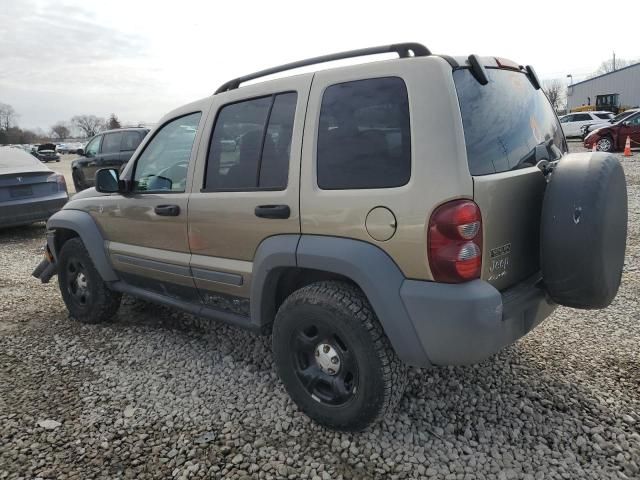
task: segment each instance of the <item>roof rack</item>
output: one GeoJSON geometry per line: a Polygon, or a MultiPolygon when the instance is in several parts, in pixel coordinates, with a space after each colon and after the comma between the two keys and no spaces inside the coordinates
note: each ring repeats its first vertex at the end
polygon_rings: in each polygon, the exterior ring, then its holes
{"type": "Polygon", "coordinates": [[[248,81],[278,73],[307,66],[338,60],[387,53],[396,53],[402,58],[413,56],[428,56],[432,54],[429,49],[420,43],[401,43],[389,45],[366,48],[315,57],[270,68],[233,79],[225,83],[216,90],[213,95],[239,88],[240,84],[248,81]]]}

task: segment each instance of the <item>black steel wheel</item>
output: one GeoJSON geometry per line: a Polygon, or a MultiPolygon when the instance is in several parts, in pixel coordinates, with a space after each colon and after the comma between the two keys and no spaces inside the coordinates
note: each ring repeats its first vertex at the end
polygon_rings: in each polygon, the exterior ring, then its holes
{"type": "Polygon", "coordinates": [[[293,330],[290,342],[292,361],[297,378],[304,386],[306,390],[316,401],[330,405],[343,405],[352,400],[357,391],[359,376],[355,353],[351,351],[337,330],[320,317],[311,317],[301,321],[300,325],[293,330]]]}
{"type": "Polygon", "coordinates": [[[318,423],[333,429],[353,431],[361,430],[379,419],[396,406],[402,396],[406,382],[406,368],[397,357],[364,294],[355,285],[338,281],[323,281],[306,286],[292,293],[279,308],[273,327],[272,344],[277,371],[288,393],[301,410],[318,423]]]}
{"type": "Polygon", "coordinates": [[[71,257],[66,263],[66,288],[70,299],[78,305],[85,306],[91,301],[91,291],[88,287],[88,275],[86,267],[83,264],[81,260],[76,257],[71,257]]]}
{"type": "Polygon", "coordinates": [[[60,291],[71,317],[85,323],[101,323],[113,317],[119,308],[121,298],[121,294],[110,290],[101,277],[94,265],[89,254],[80,238],[76,237],[66,241],[58,254],[58,278],[60,291]]]}

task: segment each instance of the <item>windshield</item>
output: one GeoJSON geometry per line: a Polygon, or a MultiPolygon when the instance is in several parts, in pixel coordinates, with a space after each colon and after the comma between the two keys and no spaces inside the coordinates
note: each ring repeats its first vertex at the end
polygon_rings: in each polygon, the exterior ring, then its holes
{"type": "Polygon", "coordinates": [[[567,149],[565,139],[555,113],[542,90],[535,90],[526,75],[516,71],[500,69],[487,69],[489,84],[482,86],[472,75],[469,69],[462,69],[452,72],[459,101],[463,123],[469,168],[472,175],[483,175],[532,166],[542,159],[553,161],[559,159],[567,149]]]}
{"type": "Polygon", "coordinates": [[[611,123],[616,123],[620,121],[625,119],[634,113],[636,112],[634,111],[627,111],[620,113],[617,115],[612,119],[611,118],[611,123]]]}

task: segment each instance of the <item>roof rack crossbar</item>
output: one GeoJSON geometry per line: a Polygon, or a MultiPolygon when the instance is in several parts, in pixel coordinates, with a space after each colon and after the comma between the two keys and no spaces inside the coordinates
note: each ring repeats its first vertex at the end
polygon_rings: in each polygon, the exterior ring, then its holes
{"type": "Polygon", "coordinates": [[[412,56],[428,56],[432,54],[429,49],[423,45],[418,43],[401,43],[389,45],[366,48],[348,51],[315,57],[274,67],[253,73],[233,79],[225,83],[216,90],[214,94],[218,94],[230,90],[237,89],[242,83],[262,77],[302,67],[344,59],[387,53],[397,53],[400,58],[412,56]]]}

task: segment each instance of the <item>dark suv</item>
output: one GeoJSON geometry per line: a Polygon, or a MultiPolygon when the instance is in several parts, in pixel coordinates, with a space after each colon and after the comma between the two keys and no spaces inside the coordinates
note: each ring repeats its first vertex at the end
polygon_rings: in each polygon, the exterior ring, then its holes
{"type": "Polygon", "coordinates": [[[105,131],[95,136],[89,141],[84,149],[78,150],[78,154],[83,157],[72,161],[72,174],[75,190],[79,191],[94,186],[94,178],[96,171],[102,168],[112,168],[121,169],[129,160],[138,146],[150,130],[148,128],[127,128],[105,131]]]}

